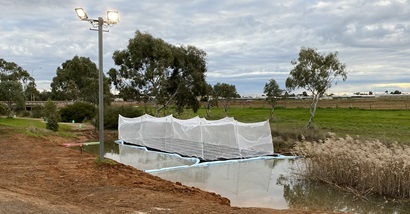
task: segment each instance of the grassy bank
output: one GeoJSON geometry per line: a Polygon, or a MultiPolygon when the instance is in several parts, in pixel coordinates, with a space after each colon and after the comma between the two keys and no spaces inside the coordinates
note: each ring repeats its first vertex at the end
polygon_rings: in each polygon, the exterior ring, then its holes
{"type": "Polygon", "coordinates": [[[27,118],[4,118],[0,117],[0,127],[7,127],[12,128],[13,132],[17,132],[24,133],[34,136],[38,136],[43,137],[52,134],[61,136],[70,137],[74,136],[71,130],[73,130],[73,126],[68,125],[64,124],[59,124],[59,130],[58,132],[54,132],[46,129],[46,124],[43,120],[39,119],[27,118]]]}

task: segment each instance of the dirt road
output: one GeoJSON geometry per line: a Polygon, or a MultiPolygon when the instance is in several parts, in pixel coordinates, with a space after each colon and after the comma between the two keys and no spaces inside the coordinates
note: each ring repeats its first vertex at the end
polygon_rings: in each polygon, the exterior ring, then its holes
{"type": "Polygon", "coordinates": [[[229,200],[214,193],[205,192],[198,189],[167,181],[122,164],[103,164],[96,162],[96,157],[90,154],[82,153],[78,150],[62,147],[63,143],[85,142],[86,136],[81,136],[71,139],[62,138],[57,136],[37,137],[32,137],[22,133],[14,133],[10,128],[0,127],[0,213],[107,213],[134,213],[138,214],[149,213],[316,213],[311,211],[279,210],[252,208],[244,208],[230,207],[229,200]]]}

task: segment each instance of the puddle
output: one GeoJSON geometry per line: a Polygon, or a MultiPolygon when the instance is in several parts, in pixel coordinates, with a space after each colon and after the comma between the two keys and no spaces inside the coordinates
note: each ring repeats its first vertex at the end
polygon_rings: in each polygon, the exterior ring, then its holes
{"type": "MultiPolygon", "coordinates": [[[[143,147],[128,146],[114,144],[110,146],[106,143],[106,157],[137,168],[170,181],[179,182],[185,185],[197,187],[204,190],[214,192],[230,199],[232,206],[245,207],[261,207],[279,209],[287,209],[291,208],[335,212],[362,213],[398,213],[410,213],[410,203],[388,203],[380,197],[369,198],[365,200],[353,195],[325,185],[309,182],[293,175],[292,169],[297,168],[298,162],[304,159],[272,159],[272,158],[198,163],[197,158],[183,158],[177,155],[150,151],[146,151],[143,147]]],[[[98,154],[98,145],[96,146],[89,146],[85,149],[89,151],[96,147],[94,154],[98,154]]]]}

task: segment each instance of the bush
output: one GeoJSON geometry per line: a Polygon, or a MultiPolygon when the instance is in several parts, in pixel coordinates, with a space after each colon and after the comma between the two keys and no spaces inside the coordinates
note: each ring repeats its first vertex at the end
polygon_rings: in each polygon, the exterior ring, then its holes
{"type": "Polygon", "coordinates": [[[70,122],[73,120],[76,122],[83,122],[87,120],[91,120],[96,116],[97,110],[95,106],[89,103],[81,102],[77,102],[71,105],[68,105],[60,110],[61,117],[61,121],[66,122],[70,122]]]}
{"type": "MultiPolygon", "coordinates": [[[[47,119],[54,115],[58,115],[58,111],[57,107],[55,103],[49,99],[45,104],[43,111],[44,119],[45,121],[49,120],[47,119]]],[[[60,118],[58,117],[57,117],[55,118],[60,118]]]]}
{"type": "MultiPolygon", "coordinates": [[[[104,128],[109,129],[118,129],[118,118],[119,114],[120,114],[125,117],[138,117],[142,115],[142,111],[137,109],[137,108],[130,106],[110,106],[105,108],[104,115],[104,128]]],[[[98,123],[98,118],[96,121],[96,127],[98,127],[99,121],[98,123]]]]}
{"type": "Polygon", "coordinates": [[[6,104],[0,103],[0,115],[3,115],[8,116],[10,114],[10,110],[8,106],[6,104]]]}
{"type": "Polygon", "coordinates": [[[43,113],[44,107],[42,106],[34,106],[32,109],[31,113],[31,117],[36,118],[41,118],[45,115],[43,113]]]}
{"type": "Polygon", "coordinates": [[[29,111],[24,110],[24,111],[19,112],[21,117],[30,117],[31,115],[29,111]]]}
{"type": "Polygon", "coordinates": [[[55,131],[55,132],[58,131],[59,127],[58,122],[58,118],[56,114],[52,114],[48,119],[46,124],[46,128],[50,130],[55,131]]]}
{"type": "Polygon", "coordinates": [[[47,122],[46,124],[46,128],[53,131],[58,131],[59,126],[58,123],[59,119],[59,115],[58,110],[56,104],[49,99],[46,103],[44,109],[44,115],[47,122]]]}

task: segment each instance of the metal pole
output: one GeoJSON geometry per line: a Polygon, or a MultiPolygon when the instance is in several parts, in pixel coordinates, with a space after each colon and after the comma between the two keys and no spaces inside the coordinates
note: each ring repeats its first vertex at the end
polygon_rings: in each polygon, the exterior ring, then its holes
{"type": "Polygon", "coordinates": [[[99,146],[100,160],[104,160],[104,117],[103,113],[104,108],[103,95],[103,76],[104,78],[103,71],[103,33],[102,28],[104,21],[102,17],[98,17],[98,30],[99,50],[99,146]]]}
{"type": "MultiPolygon", "coordinates": [[[[33,102],[34,93],[32,90],[31,97],[31,101],[33,102]]],[[[34,80],[34,76],[33,73],[35,69],[36,68],[33,68],[31,73],[33,74],[31,76],[34,80]]]]}

